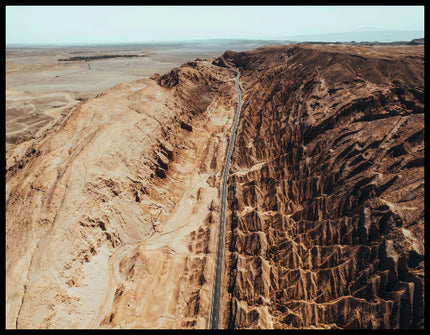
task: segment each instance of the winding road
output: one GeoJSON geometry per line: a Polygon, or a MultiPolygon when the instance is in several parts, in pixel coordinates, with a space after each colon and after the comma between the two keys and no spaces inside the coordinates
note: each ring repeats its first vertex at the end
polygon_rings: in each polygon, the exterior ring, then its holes
{"type": "Polygon", "coordinates": [[[241,106],[242,101],[241,92],[239,84],[240,73],[238,70],[230,69],[237,73],[235,82],[238,92],[238,103],[232,130],[232,132],[227,152],[222,181],[222,189],[220,207],[220,214],[219,227],[217,241],[214,285],[213,290],[212,305],[209,323],[210,329],[218,329],[220,324],[221,308],[222,283],[224,259],[225,235],[225,214],[227,201],[228,179],[229,171],[235,142],[238,123],[239,123],[241,106]]]}

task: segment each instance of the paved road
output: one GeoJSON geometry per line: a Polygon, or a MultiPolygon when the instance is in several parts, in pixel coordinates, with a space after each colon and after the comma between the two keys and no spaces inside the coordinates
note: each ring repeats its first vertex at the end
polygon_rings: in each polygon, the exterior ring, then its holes
{"type": "Polygon", "coordinates": [[[227,153],[222,180],[222,189],[220,207],[220,216],[216,256],[214,286],[210,319],[210,329],[218,329],[220,321],[221,303],[222,280],[223,274],[224,255],[225,239],[225,213],[227,200],[228,180],[229,171],[234,147],[238,123],[239,123],[242,99],[239,85],[240,71],[231,69],[237,73],[237,74],[235,83],[238,91],[238,104],[227,153]]]}

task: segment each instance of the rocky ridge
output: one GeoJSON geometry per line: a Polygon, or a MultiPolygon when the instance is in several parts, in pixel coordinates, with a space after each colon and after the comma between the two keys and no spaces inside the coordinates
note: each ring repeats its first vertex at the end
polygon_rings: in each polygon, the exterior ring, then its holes
{"type": "Polygon", "coordinates": [[[263,47],[248,52],[236,53],[228,50],[215,63],[240,68],[244,90],[243,105],[229,182],[229,204],[226,273],[224,297],[224,327],[234,328],[424,328],[424,60],[422,47],[370,47],[301,45],[292,46],[263,47]]]}
{"type": "Polygon", "coordinates": [[[118,85],[94,98],[80,104],[62,117],[50,128],[39,132],[30,140],[8,147],[6,173],[6,328],[206,328],[213,274],[213,258],[217,218],[218,190],[228,136],[236,107],[237,95],[232,72],[215,66],[204,60],[182,65],[165,75],[118,85]]]}

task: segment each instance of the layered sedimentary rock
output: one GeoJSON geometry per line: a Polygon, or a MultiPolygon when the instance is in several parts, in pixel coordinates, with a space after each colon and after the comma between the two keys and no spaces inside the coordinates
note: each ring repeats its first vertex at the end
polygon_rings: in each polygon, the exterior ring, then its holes
{"type": "Polygon", "coordinates": [[[223,327],[239,328],[424,328],[424,60],[422,47],[371,47],[294,45],[290,46],[263,47],[252,51],[239,53],[228,51],[214,63],[240,69],[243,88],[243,105],[229,181],[226,258],[223,327]]]}
{"type": "Polygon", "coordinates": [[[216,225],[218,218],[218,191],[226,147],[237,101],[233,72],[203,60],[186,64],[165,75],[118,85],[69,111],[50,128],[39,132],[31,140],[8,146],[6,173],[6,328],[203,328],[207,326],[211,296],[216,225]]]}

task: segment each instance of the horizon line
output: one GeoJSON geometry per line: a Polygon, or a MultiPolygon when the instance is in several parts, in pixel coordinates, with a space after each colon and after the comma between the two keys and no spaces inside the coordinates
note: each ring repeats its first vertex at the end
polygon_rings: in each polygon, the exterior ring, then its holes
{"type": "MultiPolygon", "coordinates": [[[[130,41],[126,42],[120,41],[90,42],[6,42],[5,47],[22,46],[81,46],[104,45],[141,45],[162,44],[169,45],[189,43],[209,42],[224,41],[246,41],[250,42],[257,41],[277,41],[282,42],[297,43],[310,41],[314,38],[333,35],[338,35],[357,34],[357,32],[334,32],[330,33],[323,33],[303,34],[284,37],[279,37],[261,38],[255,37],[251,38],[241,37],[226,37],[204,38],[193,38],[177,40],[169,40],[165,39],[140,41],[130,41]]],[[[421,34],[421,37],[417,37],[409,40],[408,41],[415,39],[424,39],[425,35],[424,31],[418,30],[387,30],[383,31],[378,29],[377,33],[389,33],[404,32],[421,34]]],[[[361,39],[357,42],[375,42],[388,43],[403,42],[403,39],[390,41],[366,40],[361,39]]],[[[351,40],[346,41],[347,37],[335,41],[328,39],[320,42],[336,43],[337,42],[353,42],[355,36],[351,36],[351,40]]]]}

